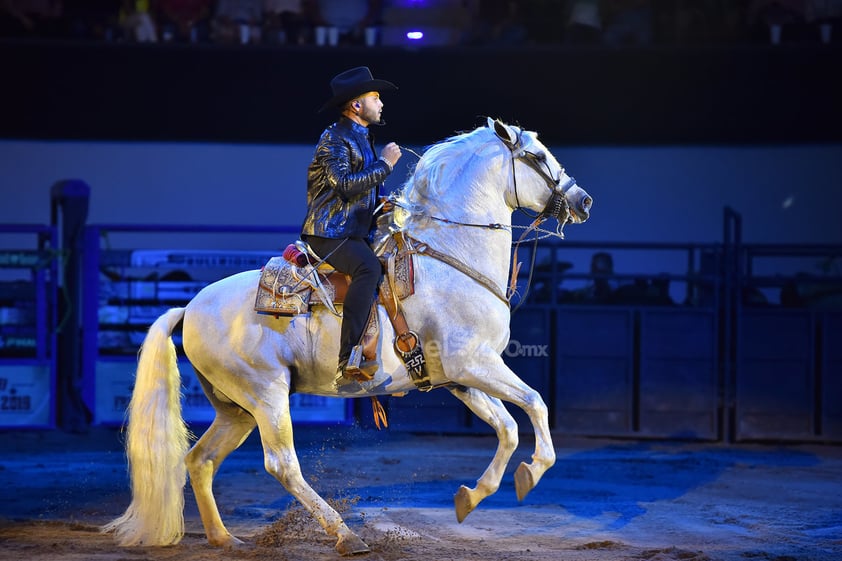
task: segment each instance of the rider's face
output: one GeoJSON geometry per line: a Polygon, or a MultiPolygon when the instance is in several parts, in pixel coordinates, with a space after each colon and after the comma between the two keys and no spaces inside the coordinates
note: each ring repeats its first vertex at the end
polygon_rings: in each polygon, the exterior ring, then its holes
{"type": "Polygon", "coordinates": [[[355,106],[359,119],[367,126],[375,123],[379,123],[381,119],[383,105],[378,92],[368,92],[357,99],[359,106],[355,106]]]}

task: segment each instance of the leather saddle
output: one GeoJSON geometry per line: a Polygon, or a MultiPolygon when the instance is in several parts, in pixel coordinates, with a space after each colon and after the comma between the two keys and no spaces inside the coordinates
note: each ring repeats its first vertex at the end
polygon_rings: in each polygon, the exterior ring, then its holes
{"type": "MultiPolygon", "coordinates": [[[[336,315],[341,315],[339,308],[343,303],[351,277],[337,271],[322,261],[305,243],[299,241],[287,247],[282,256],[272,257],[261,271],[254,308],[256,312],[280,317],[309,314],[315,307],[325,307],[336,315]]],[[[414,293],[413,252],[403,244],[399,232],[385,240],[377,253],[386,272],[378,288],[378,296],[371,310],[366,328],[359,346],[362,356],[356,358],[352,352],[351,360],[375,361],[377,344],[380,330],[376,313],[378,302],[385,307],[396,334],[393,346],[404,361],[418,389],[425,390],[432,389],[426,371],[420,341],[415,333],[410,331],[400,307],[400,302],[414,293]]],[[[366,381],[374,375],[362,375],[357,381],[366,381]]]]}
{"type": "MultiPolygon", "coordinates": [[[[287,247],[282,256],[272,257],[262,269],[254,309],[259,313],[281,316],[290,316],[308,314],[314,306],[324,306],[339,316],[337,306],[343,304],[350,281],[350,276],[340,273],[323,261],[315,267],[312,263],[319,263],[320,259],[308,249],[309,255],[297,248],[307,246],[300,241],[287,247]]],[[[400,301],[414,293],[414,279],[412,257],[408,252],[393,251],[397,245],[393,242],[385,245],[379,256],[386,272],[378,290],[379,300],[383,301],[385,296],[397,297],[400,301]]]]}

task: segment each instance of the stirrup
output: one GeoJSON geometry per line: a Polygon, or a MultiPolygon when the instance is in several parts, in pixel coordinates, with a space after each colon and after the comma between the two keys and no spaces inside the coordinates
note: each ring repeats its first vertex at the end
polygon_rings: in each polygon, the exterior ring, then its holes
{"type": "Polygon", "coordinates": [[[342,372],[344,377],[355,380],[359,382],[365,382],[373,379],[379,367],[377,361],[364,360],[362,349],[362,345],[355,345],[352,349],[349,359],[342,372]]]}

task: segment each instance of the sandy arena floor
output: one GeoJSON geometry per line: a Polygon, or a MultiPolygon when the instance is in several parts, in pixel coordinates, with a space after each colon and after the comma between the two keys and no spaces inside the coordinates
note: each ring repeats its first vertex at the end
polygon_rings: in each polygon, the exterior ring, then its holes
{"type": "MultiPolygon", "coordinates": [[[[317,490],[342,510],[347,522],[369,545],[373,552],[356,557],[361,560],[604,561],[627,560],[668,561],[674,560],[787,561],[842,560],[842,447],[818,445],[787,446],[568,439],[554,436],[559,460],[522,504],[517,502],[511,474],[531,454],[532,438],[524,434],[500,489],[458,525],[453,510],[453,495],[461,484],[472,486],[489,462],[497,443],[493,437],[420,435],[346,427],[300,427],[296,436],[304,474],[317,490]]],[[[179,545],[166,548],[119,548],[97,527],[122,513],[130,501],[120,431],[98,427],[83,435],[52,431],[0,431],[0,560],[60,561],[231,560],[313,561],[339,559],[333,543],[274,479],[264,472],[261,448],[254,435],[224,463],[216,479],[215,492],[226,525],[247,544],[235,550],[213,549],[206,542],[188,484],[186,506],[187,535],[179,545]]]]}

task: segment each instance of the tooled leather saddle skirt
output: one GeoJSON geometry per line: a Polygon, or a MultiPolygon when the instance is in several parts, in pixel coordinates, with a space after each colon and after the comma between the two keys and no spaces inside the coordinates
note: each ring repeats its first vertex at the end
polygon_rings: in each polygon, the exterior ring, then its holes
{"type": "MultiPolygon", "coordinates": [[[[271,257],[261,271],[254,308],[256,312],[278,316],[291,316],[309,313],[314,306],[324,306],[336,312],[336,306],[343,303],[351,277],[337,271],[328,265],[324,264],[316,268],[311,265],[300,266],[287,260],[282,256],[271,257]]],[[[412,254],[390,251],[388,249],[381,258],[384,262],[387,273],[381,283],[381,292],[384,283],[388,283],[398,300],[402,300],[414,293],[414,282],[412,254]]]]}

